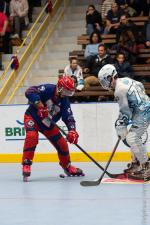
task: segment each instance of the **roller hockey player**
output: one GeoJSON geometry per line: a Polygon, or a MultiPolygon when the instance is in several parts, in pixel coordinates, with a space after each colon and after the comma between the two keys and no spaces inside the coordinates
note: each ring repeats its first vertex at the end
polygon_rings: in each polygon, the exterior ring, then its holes
{"type": "Polygon", "coordinates": [[[26,136],[24,145],[22,162],[23,168],[23,176],[25,181],[28,176],[30,176],[32,162],[37,144],[38,144],[38,133],[41,132],[52,144],[56,148],[61,167],[63,168],[65,173],[69,176],[82,176],[84,175],[82,170],[71,165],[70,157],[68,145],[66,140],[61,134],[57,126],[51,123],[50,117],[55,123],[61,118],[66,125],[68,129],[68,133],[67,138],[68,142],[72,143],[77,144],[79,135],[76,130],[75,122],[70,105],[68,96],[73,96],[75,89],[74,80],[68,76],[64,76],[59,79],[57,85],[51,84],[45,84],[37,86],[33,86],[26,90],[25,95],[29,101],[29,106],[25,113],[24,120],[24,124],[26,132],[26,136]]]}
{"type": "Polygon", "coordinates": [[[147,129],[149,125],[150,121],[150,102],[149,97],[145,94],[145,90],[143,84],[132,79],[128,78],[118,78],[116,69],[112,64],[108,64],[103,66],[98,75],[100,83],[104,89],[111,90],[109,89],[114,89],[114,94],[115,98],[119,105],[119,116],[115,124],[117,135],[121,137],[121,139],[126,141],[131,148],[132,157],[132,161],[127,170],[126,168],[124,172],[125,172],[129,178],[144,180],[150,180],[150,163],[148,160],[148,155],[144,145],[142,143],[141,137],[147,129]],[[131,119],[132,125],[128,131],[127,127],[131,119]]]}

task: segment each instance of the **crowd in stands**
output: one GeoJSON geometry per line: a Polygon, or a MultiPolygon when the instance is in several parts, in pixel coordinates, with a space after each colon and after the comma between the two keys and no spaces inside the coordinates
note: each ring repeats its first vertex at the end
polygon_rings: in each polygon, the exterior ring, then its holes
{"type": "MultiPolygon", "coordinates": [[[[84,66],[82,63],[82,69],[84,80],[84,87],[82,82],[82,89],[77,90],[88,90],[90,86],[95,86],[100,85],[98,79],[98,72],[104,65],[109,63],[115,65],[117,70],[120,77],[125,77],[125,76],[133,78],[134,74],[133,65],[141,63],[145,63],[147,62],[138,59],[138,54],[140,51],[140,49],[145,49],[150,48],[150,19],[149,15],[150,7],[150,0],[103,0],[102,4],[99,9],[96,9],[94,5],[88,5],[86,13],[86,33],[89,37],[89,44],[86,45],[84,49],[84,66]],[[109,45],[103,43],[102,36],[111,34],[116,35],[116,43],[109,45]],[[138,25],[131,18],[140,16],[147,16],[145,24],[139,29],[138,25]],[[111,52],[116,52],[112,56],[111,52]]],[[[80,74],[81,72],[80,63],[76,61],[76,63],[80,69],[80,74]]],[[[150,59],[148,62],[146,63],[150,63],[150,59]]]]}
{"type": "Polygon", "coordinates": [[[2,70],[5,68],[2,64],[2,51],[6,54],[11,54],[12,52],[12,40],[16,40],[17,38],[17,43],[23,42],[22,41],[22,33],[23,29],[29,25],[29,22],[32,22],[32,17],[33,7],[36,6],[41,6],[41,0],[0,0],[0,70],[2,70]]]}

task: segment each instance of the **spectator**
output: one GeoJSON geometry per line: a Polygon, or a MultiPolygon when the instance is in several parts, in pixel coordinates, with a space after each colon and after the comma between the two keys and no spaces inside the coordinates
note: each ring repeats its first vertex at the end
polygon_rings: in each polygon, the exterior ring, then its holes
{"type": "Polygon", "coordinates": [[[4,14],[8,16],[6,17],[9,17],[9,7],[8,3],[4,0],[0,0],[0,12],[6,13],[4,14]]]}
{"type": "Polygon", "coordinates": [[[150,16],[148,20],[145,24],[144,27],[144,31],[145,43],[146,47],[150,48],[150,16]]]}
{"type": "Polygon", "coordinates": [[[10,3],[10,19],[13,24],[14,30],[14,36],[13,34],[12,38],[22,38],[22,31],[23,27],[27,26],[29,22],[28,19],[28,9],[29,9],[27,0],[11,0],[10,3]]]}
{"type": "Polygon", "coordinates": [[[137,63],[136,62],[138,50],[137,45],[135,39],[135,37],[132,31],[129,30],[125,31],[127,30],[123,31],[120,37],[118,46],[117,47],[117,52],[120,52],[125,54],[127,60],[129,60],[131,64],[137,63]]]}
{"type": "Polygon", "coordinates": [[[89,5],[86,13],[86,22],[87,34],[90,35],[91,35],[92,32],[97,31],[101,33],[103,32],[103,28],[101,14],[96,10],[94,5],[89,5]]]}
{"type": "Polygon", "coordinates": [[[114,2],[115,4],[115,0],[104,0],[102,4],[101,11],[102,19],[105,20],[106,20],[106,17],[108,12],[111,8],[111,6],[114,2]]]}
{"type": "Polygon", "coordinates": [[[118,53],[116,57],[116,61],[115,64],[114,64],[118,73],[118,75],[120,78],[127,77],[133,78],[133,72],[131,64],[130,65],[129,61],[127,61],[124,54],[122,53],[118,53]]]}
{"type": "Polygon", "coordinates": [[[106,19],[106,27],[104,33],[107,34],[109,33],[116,34],[117,31],[120,24],[120,18],[123,13],[123,10],[119,9],[118,5],[115,3],[113,3],[111,8],[112,9],[108,11],[106,19]]]}
{"type": "Polygon", "coordinates": [[[91,86],[99,85],[98,77],[98,73],[102,67],[106,64],[112,64],[114,62],[112,58],[110,56],[106,51],[106,46],[105,48],[104,44],[100,44],[98,47],[98,54],[92,57],[90,61],[87,63],[86,61],[86,65],[83,72],[92,74],[84,79],[84,82],[85,90],[89,88],[91,86]]]}
{"type": "Polygon", "coordinates": [[[89,59],[90,61],[90,59],[93,55],[97,55],[98,53],[98,47],[102,40],[100,34],[97,32],[93,32],[90,36],[90,43],[86,45],[84,56],[88,62],[89,59]]]}
{"type": "Polygon", "coordinates": [[[67,75],[72,76],[70,77],[74,78],[76,86],[76,90],[81,91],[84,87],[84,82],[83,78],[82,69],[78,64],[78,62],[76,58],[71,58],[70,61],[70,65],[67,65],[64,70],[64,74],[67,75]]]}
{"type": "MultiPolygon", "coordinates": [[[[10,53],[9,52],[9,36],[8,23],[8,19],[6,15],[7,14],[5,14],[2,12],[0,12],[0,37],[1,45],[0,52],[10,53]]],[[[0,65],[0,70],[3,70],[2,61],[2,56],[1,54],[0,65]]]]}
{"type": "Polygon", "coordinates": [[[118,28],[117,37],[117,41],[119,41],[120,37],[120,36],[122,33],[123,32],[128,30],[132,31],[135,37],[139,36],[138,35],[138,29],[135,23],[129,19],[127,17],[124,13],[120,18],[120,24],[118,28]]]}
{"type": "Polygon", "coordinates": [[[130,6],[131,4],[131,7],[135,9],[137,13],[136,17],[137,16],[141,16],[139,15],[148,16],[149,16],[150,5],[150,1],[148,0],[132,0],[130,6]]]}
{"type": "Polygon", "coordinates": [[[127,4],[126,3],[123,7],[122,5],[122,8],[124,12],[124,14],[128,17],[132,17],[136,16],[136,10],[131,7],[127,4]]]}

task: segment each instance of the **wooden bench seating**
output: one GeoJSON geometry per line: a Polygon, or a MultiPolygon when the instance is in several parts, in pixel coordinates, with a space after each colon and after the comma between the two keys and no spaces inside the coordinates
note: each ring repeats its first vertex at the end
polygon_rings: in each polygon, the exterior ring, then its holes
{"type": "MultiPolygon", "coordinates": [[[[113,91],[109,91],[105,90],[100,86],[96,86],[94,87],[90,87],[89,90],[84,91],[84,90],[80,92],[76,91],[74,95],[76,97],[84,97],[89,96],[93,97],[93,96],[97,97],[101,96],[108,97],[113,97],[113,91]]],[[[150,97],[150,83],[146,83],[144,84],[146,91],[146,92],[150,97]]]]}
{"type": "MultiPolygon", "coordinates": [[[[140,77],[146,76],[150,76],[150,65],[146,64],[141,64],[143,65],[133,65],[132,68],[133,66],[134,75],[137,76],[142,76],[140,77]]],[[[64,69],[59,69],[59,73],[60,75],[64,73],[64,69]]]]}
{"type": "MultiPolygon", "coordinates": [[[[102,41],[104,44],[115,44],[116,42],[116,35],[114,34],[109,34],[105,35],[101,35],[102,41]]],[[[79,45],[83,45],[83,47],[88,44],[89,44],[89,40],[90,42],[89,37],[90,39],[89,35],[81,35],[77,37],[77,44],[79,45]]]]}
{"type": "MultiPolygon", "coordinates": [[[[76,91],[74,97],[78,98],[83,97],[88,97],[86,96],[95,97],[103,96],[106,97],[113,97],[113,93],[114,92],[105,90],[100,86],[92,86],[94,87],[90,87],[88,90],[84,91],[84,90],[80,92],[76,91]]],[[[143,78],[149,76],[150,78],[150,65],[144,64],[142,65],[133,65],[134,73],[135,77],[138,77],[143,78]]],[[[144,83],[144,84],[146,91],[147,94],[150,95],[150,83],[146,82],[148,83],[144,83]]],[[[64,70],[62,69],[60,69],[59,72],[61,74],[63,74],[64,70]]]]}
{"type": "MultiPolygon", "coordinates": [[[[85,60],[86,60],[84,56],[84,50],[76,50],[69,53],[69,58],[70,58],[74,57],[78,59],[80,65],[83,66],[85,64],[85,60]]],[[[138,54],[137,57],[137,58],[139,62],[139,64],[141,59],[143,64],[147,59],[150,59],[150,48],[148,49],[140,49],[138,54]]],[[[116,51],[114,50],[109,50],[110,55],[113,57],[115,57],[116,53],[116,51]]]]}
{"type": "MultiPolygon", "coordinates": [[[[105,44],[115,44],[116,42],[116,35],[114,34],[107,34],[105,35],[101,35],[102,39],[102,42],[105,44]]],[[[148,17],[146,16],[139,16],[137,17],[132,17],[128,19],[132,21],[138,26],[144,26],[144,24],[148,19],[148,17]]],[[[84,49],[84,47],[88,44],[89,44],[89,36],[87,35],[81,35],[77,37],[77,43],[78,45],[82,45],[84,49]]]]}

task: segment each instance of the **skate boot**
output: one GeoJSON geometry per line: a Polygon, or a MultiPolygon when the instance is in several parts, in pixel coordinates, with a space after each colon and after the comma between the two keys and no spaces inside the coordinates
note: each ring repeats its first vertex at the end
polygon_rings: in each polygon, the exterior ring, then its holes
{"type": "Polygon", "coordinates": [[[70,163],[68,167],[64,169],[64,171],[67,175],[68,176],[85,176],[85,175],[81,169],[80,168],[76,168],[76,167],[71,165],[70,163]]]}
{"type": "Polygon", "coordinates": [[[128,163],[127,166],[128,168],[124,170],[124,174],[125,173],[129,174],[137,171],[140,165],[139,161],[135,161],[135,162],[128,163]]]}
{"type": "Polygon", "coordinates": [[[25,159],[23,163],[22,162],[23,167],[22,167],[23,181],[26,182],[27,182],[28,178],[29,177],[31,173],[31,169],[32,161],[28,159],[25,159]]]}
{"type": "Polygon", "coordinates": [[[150,180],[150,162],[149,159],[146,163],[142,164],[139,168],[140,169],[128,175],[128,178],[131,179],[137,180],[148,181],[150,180]]]}

